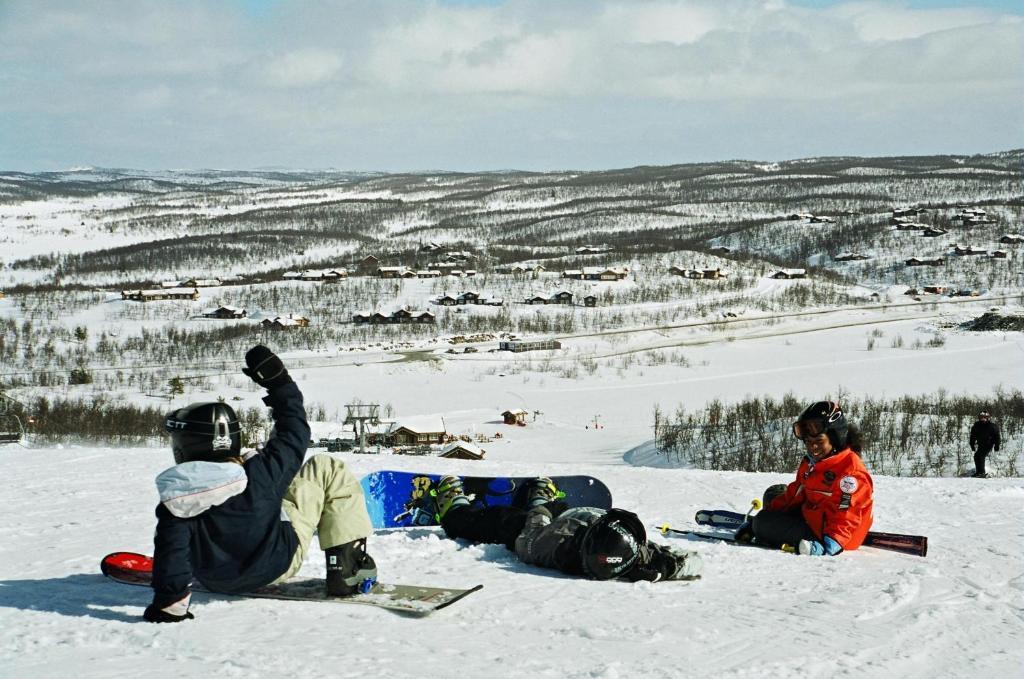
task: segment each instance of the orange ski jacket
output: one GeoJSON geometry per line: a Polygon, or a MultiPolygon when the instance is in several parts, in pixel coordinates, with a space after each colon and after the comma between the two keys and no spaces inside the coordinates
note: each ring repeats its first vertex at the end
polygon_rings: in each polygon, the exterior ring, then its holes
{"type": "Polygon", "coordinates": [[[785,493],[773,499],[766,508],[776,511],[792,511],[799,508],[806,523],[821,541],[827,534],[845,550],[858,549],[872,525],[873,482],[859,455],[850,448],[846,448],[814,464],[805,456],[797,471],[796,480],[788,485],[785,493]]]}

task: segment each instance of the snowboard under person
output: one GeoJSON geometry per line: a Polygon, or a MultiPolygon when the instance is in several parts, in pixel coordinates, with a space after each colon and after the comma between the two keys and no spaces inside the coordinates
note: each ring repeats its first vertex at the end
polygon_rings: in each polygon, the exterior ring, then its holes
{"type": "Polygon", "coordinates": [[[823,400],[808,407],[793,425],[793,434],[805,444],[806,452],[797,472],[795,481],[770,487],[765,491],[764,508],[737,531],[737,540],[754,540],[760,544],[794,547],[801,555],[835,555],[861,546],[872,524],[873,482],[859,455],[862,445],[862,438],[857,428],[849,425],[838,403],[823,400]]]}
{"type": "Polygon", "coordinates": [[[475,543],[503,544],[523,562],[597,580],[621,579],[632,581],[692,580],[700,577],[702,562],[699,553],[675,550],[647,540],[643,524],[635,514],[621,509],[608,510],[591,507],[570,508],[550,479],[542,477],[532,481],[525,498],[526,506],[473,506],[458,476],[446,476],[441,479],[432,495],[433,508],[447,536],[453,539],[465,539],[475,543]]]}
{"type": "Polygon", "coordinates": [[[969,436],[969,445],[974,453],[975,469],[974,478],[987,478],[986,467],[986,458],[992,450],[999,451],[1001,441],[999,427],[990,420],[990,413],[986,411],[979,412],[978,419],[971,428],[969,436]]]}
{"type": "Polygon", "coordinates": [[[326,588],[329,595],[347,595],[367,589],[376,580],[376,564],[366,552],[366,538],[372,531],[359,482],[339,460],[320,454],[302,464],[311,437],[301,393],[278,356],[260,344],[246,353],[244,373],[269,392],[262,401],[273,409],[274,429],[261,452],[242,457],[239,421],[231,407],[221,402],[196,403],[169,414],[164,425],[169,434],[176,464],[156,477],[159,496],[153,562],[153,600],[143,616],[149,622],[178,622],[195,617],[188,611],[193,577],[213,592],[244,593],[290,577],[301,568],[315,529],[327,560],[326,588]]]}

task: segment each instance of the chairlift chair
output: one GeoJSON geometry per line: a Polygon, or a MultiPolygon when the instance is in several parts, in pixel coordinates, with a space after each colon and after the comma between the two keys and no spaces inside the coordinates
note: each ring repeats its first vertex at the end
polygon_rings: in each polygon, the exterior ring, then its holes
{"type": "Polygon", "coordinates": [[[12,412],[0,414],[0,445],[16,443],[23,443],[25,438],[25,431],[20,419],[12,412]]]}

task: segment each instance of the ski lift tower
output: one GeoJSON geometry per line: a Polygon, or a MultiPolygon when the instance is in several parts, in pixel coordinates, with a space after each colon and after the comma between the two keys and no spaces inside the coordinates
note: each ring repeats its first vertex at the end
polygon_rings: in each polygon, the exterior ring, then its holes
{"type": "Polygon", "coordinates": [[[347,414],[344,425],[351,424],[358,437],[359,443],[359,453],[366,453],[366,425],[376,425],[380,424],[379,415],[379,404],[346,404],[347,414]]]}
{"type": "Polygon", "coordinates": [[[20,403],[0,392],[0,444],[15,443],[23,443],[26,439],[26,434],[24,426],[21,420],[17,415],[11,404],[20,404],[20,403]],[[12,419],[17,425],[17,432],[10,426],[12,419]]]}

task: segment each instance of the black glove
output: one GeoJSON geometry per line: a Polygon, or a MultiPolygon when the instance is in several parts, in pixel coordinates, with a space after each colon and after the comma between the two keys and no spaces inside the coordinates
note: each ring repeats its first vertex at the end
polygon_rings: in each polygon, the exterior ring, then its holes
{"type": "Polygon", "coordinates": [[[661,567],[660,559],[656,559],[657,551],[651,543],[641,546],[639,556],[634,566],[623,578],[631,582],[642,581],[656,582],[665,578],[666,574],[661,567]]]}
{"type": "Polygon", "coordinates": [[[248,351],[245,356],[247,367],[241,371],[261,386],[269,390],[288,383],[292,380],[279,357],[266,347],[262,345],[257,345],[248,351]]]}
{"type": "Polygon", "coordinates": [[[698,552],[678,551],[666,546],[649,542],[640,549],[640,556],[635,566],[626,577],[630,581],[644,580],[652,582],[671,580],[691,580],[699,578],[702,568],[702,560],[698,552]]]}
{"type": "Polygon", "coordinates": [[[152,604],[144,610],[144,619],[149,622],[154,623],[176,623],[181,621],[194,619],[194,615],[188,610],[184,615],[175,615],[167,612],[160,608],[158,608],[156,604],[152,604]]]}

